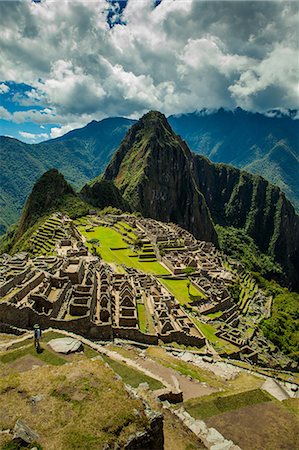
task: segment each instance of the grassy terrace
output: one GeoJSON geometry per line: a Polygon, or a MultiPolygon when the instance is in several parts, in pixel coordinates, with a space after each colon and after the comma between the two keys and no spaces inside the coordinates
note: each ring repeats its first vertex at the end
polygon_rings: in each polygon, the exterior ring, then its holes
{"type": "Polygon", "coordinates": [[[199,298],[204,298],[204,295],[198,290],[190,284],[189,292],[187,285],[188,279],[183,280],[167,279],[160,279],[164,286],[169,289],[170,292],[174,295],[181,305],[184,305],[196,300],[199,298]]]}
{"type": "Polygon", "coordinates": [[[209,342],[214,346],[217,351],[221,352],[232,353],[238,351],[239,349],[238,347],[216,336],[217,329],[213,326],[212,325],[200,322],[197,318],[193,318],[193,320],[197,326],[204,335],[209,342]]]}
{"type": "Polygon", "coordinates": [[[255,389],[235,394],[222,396],[219,392],[199,399],[192,399],[186,402],[185,403],[185,408],[194,418],[203,420],[215,415],[234,410],[244,407],[273,400],[272,396],[266,392],[259,389],[255,389]]]}
{"type": "MultiPolygon", "coordinates": [[[[59,355],[52,351],[48,348],[46,348],[46,344],[51,340],[57,338],[65,337],[65,335],[55,332],[48,332],[43,335],[41,343],[41,348],[44,350],[40,353],[37,353],[34,347],[34,342],[33,337],[24,340],[16,343],[11,346],[5,353],[0,354],[0,363],[6,364],[10,364],[24,357],[29,356],[36,358],[40,361],[47,364],[55,366],[59,366],[64,364],[69,360],[61,355],[59,355]]],[[[85,357],[89,358],[99,355],[96,351],[91,348],[87,346],[84,346],[84,353],[85,357]]]]}
{"type": "MultiPolygon", "coordinates": [[[[93,231],[87,232],[85,227],[79,225],[78,230],[85,236],[87,240],[98,239],[99,243],[98,252],[103,260],[110,263],[123,264],[145,272],[156,274],[170,274],[159,262],[151,260],[149,261],[144,260],[140,262],[139,258],[140,252],[135,252],[129,248],[127,243],[123,240],[122,235],[113,229],[102,226],[94,227],[93,231]],[[122,248],[119,250],[111,250],[114,248],[122,248]]],[[[92,244],[87,243],[87,244],[91,250],[92,244]]]]}

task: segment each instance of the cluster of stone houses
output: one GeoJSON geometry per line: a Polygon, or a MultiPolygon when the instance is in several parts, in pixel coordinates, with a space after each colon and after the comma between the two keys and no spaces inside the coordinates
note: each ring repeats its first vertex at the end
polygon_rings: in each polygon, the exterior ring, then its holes
{"type": "MultiPolygon", "coordinates": [[[[174,341],[185,345],[204,346],[205,340],[187,309],[182,307],[179,303],[160,281],[158,277],[127,267],[119,273],[114,266],[103,263],[97,257],[90,255],[77,228],[72,221],[58,214],[51,219],[57,225],[65,223],[67,232],[55,241],[55,256],[40,255],[30,258],[25,252],[12,256],[0,255],[0,322],[21,328],[30,328],[37,322],[46,327],[63,328],[93,338],[106,340],[117,337],[154,344],[161,340],[167,343],[174,341]],[[143,311],[145,323],[141,327],[140,311],[143,311]]],[[[241,348],[247,348],[249,339],[240,326],[240,311],[230,295],[229,288],[234,281],[234,272],[225,269],[223,261],[227,261],[226,257],[210,243],[198,241],[188,232],[174,224],[166,224],[154,220],[125,215],[107,215],[100,218],[93,216],[90,220],[90,230],[99,223],[119,230],[117,222],[127,223],[131,231],[144,247],[145,256],[147,250],[171,272],[171,276],[179,279],[187,276],[194,287],[202,293],[201,298],[195,298],[190,304],[192,311],[202,317],[212,313],[221,312],[221,318],[217,319],[219,326],[217,335],[241,348]]],[[[249,346],[245,353],[251,355],[249,346]]],[[[122,229],[126,239],[126,230],[122,229]]]]}

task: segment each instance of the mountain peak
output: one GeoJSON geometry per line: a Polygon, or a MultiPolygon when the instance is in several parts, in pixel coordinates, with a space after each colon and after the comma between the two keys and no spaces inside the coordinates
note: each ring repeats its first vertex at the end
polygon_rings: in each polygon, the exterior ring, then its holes
{"type": "Polygon", "coordinates": [[[57,202],[58,199],[60,199],[66,195],[75,195],[73,188],[69,185],[62,174],[57,169],[53,168],[43,174],[37,181],[33,187],[32,191],[27,200],[21,218],[18,231],[18,235],[21,235],[41,217],[53,208],[57,202]]]}
{"type": "Polygon", "coordinates": [[[210,241],[217,242],[217,236],[204,198],[195,184],[192,172],[191,152],[183,141],[175,134],[164,115],[157,111],[150,111],[141,118],[128,132],[103,175],[103,179],[107,181],[113,181],[123,197],[131,205],[133,210],[139,211],[144,215],[159,220],[176,223],[192,232],[196,237],[210,241]]]}

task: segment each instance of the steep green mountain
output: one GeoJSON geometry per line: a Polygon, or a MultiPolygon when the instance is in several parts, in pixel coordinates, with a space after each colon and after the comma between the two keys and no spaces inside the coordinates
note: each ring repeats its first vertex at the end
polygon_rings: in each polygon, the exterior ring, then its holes
{"type": "Polygon", "coordinates": [[[199,112],[169,117],[169,122],[172,127],[188,144],[192,151],[206,156],[214,162],[220,162],[227,163],[252,173],[261,175],[270,182],[278,185],[299,211],[299,180],[298,176],[299,170],[299,121],[291,118],[297,111],[290,111],[288,115],[279,114],[278,111],[272,111],[267,115],[251,113],[238,108],[232,112],[222,109],[212,112],[204,110],[199,112]]]}
{"type": "Polygon", "coordinates": [[[133,209],[139,211],[146,217],[150,217],[160,220],[177,223],[190,231],[198,238],[209,241],[217,242],[217,236],[204,197],[198,189],[192,173],[192,155],[189,149],[171,129],[164,115],[157,112],[149,112],[140,119],[128,132],[117,151],[114,155],[103,176],[104,180],[113,181],[126,201],[130,204],[133,209]]]}
{"type": "MultiPolygon", "coordinates": [[[[140,211],[143,215],[161,220],[175,222],[192,232],[197,238],[217,242],[216,234],[213,222],[225,227],[230,226],[242,230],[253,239],[260,251],[273,257],[284,269],[291,284],[295,287],[299,287],[299,263],[298,259],[299,241],[299,219],[290,203],[278,187],[272,185],[262,178],[223,164],[214,164],[204,157],[192,154],[185,143],[173,132],[164,116],[157,112],[151,112],[142,117],[128,132],[103,175],[104,180],[114,182],[121,194],[134,210],[140,211]]],[[[97,181],[90,188],[94,193],[97,188],[97,181]]]]}
{"type": "Polygon", "coordinates": [[[243,229],[254,241],[261,251],[274,257],[285,269],[289,277],[293,282],[298,287],[299,279],[299,218],[291,204],[280,189],[259,176],[250,174],[246,172],[227,165],[211,163],[208,159],[199,155],[194,155],[194,171],[199,188],[204,195],[214,221],[223,226],[230,226],[243,229]]]}
{"type": "Polygon", "coordinates": [[[42,175],[35,184],[26,202],[18,225],[15,229],[3,236],[0,243],[1,251],[10,251],[14,252],[24,248],[29,238],[38,226],[39,226],[54,212],[61,211],[73,218],[88,214],[91,206],[79,197],[57,169],[51,169],[42,175]]]}
{"type": "Polygon", "coordinates": [[[121,141],[132,121],[122,118],[111,118],[98,122],[94,121],[79,130],[74,130],[59,138],[38,144],[26,144],[14,139],[6,137],[0,137],[0,159],[1,163],[0,182],[0,234],[4,232],[7,227],[18,220],[26,200],[36,180],[46,171],[54,167],[61,171],[69,182],[76,188],[81,188],[85,183],[98,175],[104,168],[121,141]]]}
{"type": "Polygon", "coordinates": [[[72,188],[66,181],[61,173],[56,169],[51,169],[42,175],[39,180],[35,183],[31,193],[28,198],[21,216],[18,228],[17,237],[22,235],[38,220],[46,214],[57,211],[65,211],[73,217],[79,216],[88,213],[88,205],[82,201],[72,188]]]}
{"type": "MultiPolygon", "coordinates": [[[[228,163],[261,175],[269,181],[278,185],[299,210],[298,151],[299,133],[298,120],[294,120],[290,117],[271,113],[271,117],[244,111],[239,108],[234,111],[219,110],[212,113],[206,111],[178,116],[169,116],[169,122],[175,132],[182,136],[192,151],[208,156],[212,161],[228,163]]],[[[54,167],[61,171],[72,185],[79,188],[99,174],[109,162],[114,151],[118,148],[128,129],[135,121],[122,118],[109,118],[98,122],[94,121],[80,129],[74,130],[61,137],[38,144],[25,144],[15,139],[0,136],[0,158],[1,162],[0,183],[0,235],[10,225],[17,221],[27,198],[36,180],[47,170],[54,167]]]]}

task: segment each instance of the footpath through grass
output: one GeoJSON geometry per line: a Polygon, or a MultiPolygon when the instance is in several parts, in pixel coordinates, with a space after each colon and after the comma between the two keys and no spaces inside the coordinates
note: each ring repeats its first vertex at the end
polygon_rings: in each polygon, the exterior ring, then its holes
{"type": "Polygon", "coordinates": [[[125,364],[114,360],[104,355],[102,356],[104,361],[108,363],[111,368],[122,378],[123,382],[135,388],[139,386],[140,383],[148,383],[150,389],[155,390],[163,388],[165,386],[161,382],[150,377],[137,370],[133,369],[125,364]]]}
{"type": "Polygon", "coordinates": [[[47,364],[58,366],[65,364],[67,361],[59,356],[51,352],[44,348],[43,348],[41,353],[37,353],[33,345],[28,345],[28,346],[7,352],[4,355],[0,356],[0,362],[5,363],[3,364],[11,363],[25,356],[30,355],[47,364]]]}

